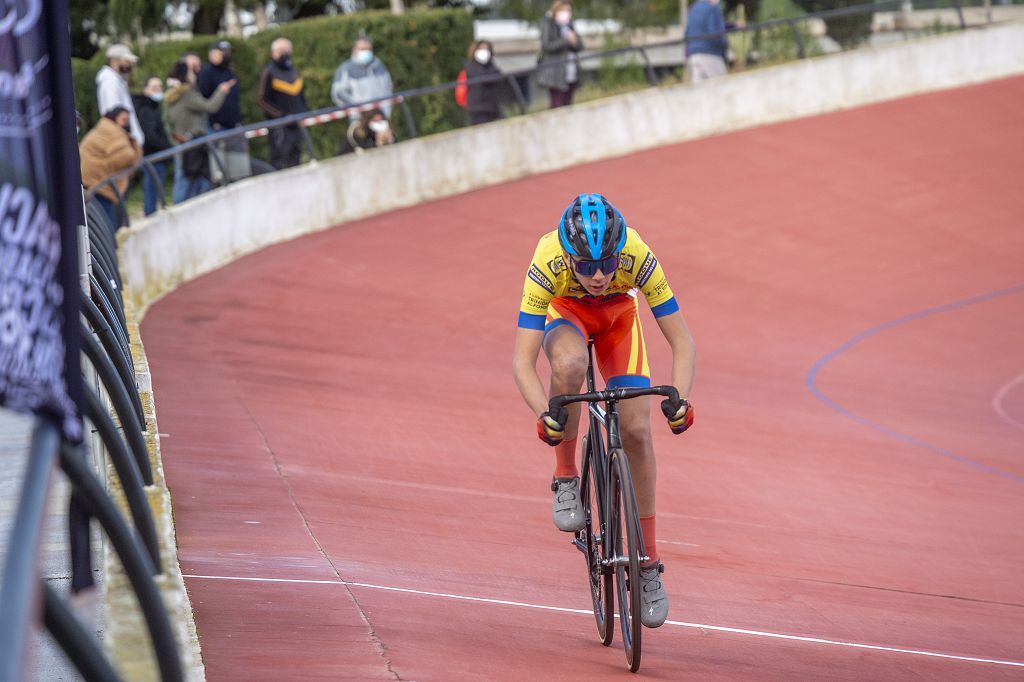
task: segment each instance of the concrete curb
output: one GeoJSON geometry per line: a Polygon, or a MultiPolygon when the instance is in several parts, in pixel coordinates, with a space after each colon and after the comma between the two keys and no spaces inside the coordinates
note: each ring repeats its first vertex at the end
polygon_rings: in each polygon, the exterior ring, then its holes
{"type": "MultiPolygon", "coordinates": [[[[150,372],[135,313],[130,302],[126,301],[126,314],[136,375],[146,421],[145,438],[152,468],[154,484],[146,489],[156,528],[158,542],[165,570],[156,580],[174,631],[186,680],[200,682],[206,679],[192,608],[183,580],[178,559],[170,493],[165,483],[160,452],[160,442],[150,372]]],[[[129,581],[119,558],[110,543],[106,541],[103,552],[105,581],[103,605],[105,627],[104,646],[116,669],[127,680],[160,680],[148,631],[129,581]]],[[[129,510],[116,472],[108,459],[106,475],[110,494],[127,518],[129,510]]]]}

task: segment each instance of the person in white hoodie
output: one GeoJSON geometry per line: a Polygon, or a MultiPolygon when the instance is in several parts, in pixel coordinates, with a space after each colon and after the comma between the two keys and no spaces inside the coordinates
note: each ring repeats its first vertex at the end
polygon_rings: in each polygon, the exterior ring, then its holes
{"type": "Polygon", "coordinates": [[[138,143],[140,147],[144,144],[144,135],[136,113],[129,89],[128,81],[138,57],[124,44],[113,44],[105,51],[108,62],[96,74],[97,102],[100,116],[117,107],[124,107],[130,113],[130,134],[138,143]]]}

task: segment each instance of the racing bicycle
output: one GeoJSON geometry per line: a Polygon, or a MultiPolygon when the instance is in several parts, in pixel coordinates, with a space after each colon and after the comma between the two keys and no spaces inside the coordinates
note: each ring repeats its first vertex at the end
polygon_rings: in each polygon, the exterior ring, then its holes
{"type": "Polygon", "coordinates": [[[641,588],[639,572],[641,564],[648,560],[644,547],[637,505],[627,456],[622,447],[617,406],[618,401],[649,395],[660,395],[678,401],[678,390],[668,385],[641,388],[627,387],[596,391],[594,375],[593,341],[590,337],[588,345],[587,393],[553,396],[548,403],[551,413],[556,414],[558,409],[576,402],[588,403],[589,430],[584,438],[580,493],[584,508],[585,524],[582,530],[576,532],[571,543],[584,554],[587,563],[588,581],[599,638],[605,646],[610,646],[614,635],[614,609],[617,600],[621,633],[626,660],[631,673],[639,669],[641,657],[641,588]]]}

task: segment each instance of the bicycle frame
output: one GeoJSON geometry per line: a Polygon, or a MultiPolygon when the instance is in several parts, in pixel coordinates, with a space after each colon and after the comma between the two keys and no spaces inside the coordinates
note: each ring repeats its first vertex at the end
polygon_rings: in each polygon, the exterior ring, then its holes
{"type": "Polygon", "coordinates": [[[586,393],[555,396],[549,399],[549,410],[553,413],[572,403],[586,402],[589,428],[585,443],[580,484],[585,510],[585,527],[574,534],[572,543],[587,558],[589,583],[600,640],[607,647],[614,637],[614,603],[618,602],[623,645],[630,671],[636,672],[640,664],[641,635],[639,569],[648,560],[639,519],[639,512],[627,454],[622,448],[617,405],[618,401],[652,395],[662,395],[678,402],[678,392],[671,386],[612,388],[597,392],[595,384],[593,338],[589,338],[587,351],[586,393]]]}
{"type": "MultiPolygon", "coordinates": [[[[678,393],[673,386],[656,386],[641,388],[616,388],[596,391],[593,351],[593,338],[588,340],[588,366],[586,376],[586,393],[574,395],[555,396],[550,399],[549,406],[552,411],[574,402],[588,402],[588,446],[591,456],[595,458],[592,470],[597,478],[597,489],[600,493],[597,500],[601,541],[605,558],[602,562],[602,572],[609,572],[625,558],[613,556],[610,535],[604,531],[609,525],[611,491],[608,485],[611,463],[607,453],[622,448],[617,403],[622,400],[651,395],[661,395],[678,401],[678,393]]],[[[582,551],[586,551],[581,539],[577,536],[572,543],[582,551]]],[[[643,548],[642,532],[639,545],[643,548]]],[[[648,560],[645,554],[641,559],[648,560]]]]}

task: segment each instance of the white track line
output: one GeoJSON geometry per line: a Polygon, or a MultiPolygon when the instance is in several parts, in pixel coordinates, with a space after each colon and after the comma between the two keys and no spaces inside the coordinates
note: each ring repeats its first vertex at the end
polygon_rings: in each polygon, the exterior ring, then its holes
{"type": "Polygon", "coordinates": [[[992,400],[992,406],[996,413],[1007,423],[1019,429],[1024,430],[1024,424],[1007,413],[1002,404],[1004,398],[1013,388],[1024,381],[1024,372],[1021,375],[1012,380],[997,391],[992,400]]]}
{"type": "MultiPolygon", "coordinates": [[[[761,637],[903,654],[1024,668],[1024,662],[947,654],[928,651],[849,642],[812,637],[792,635],[755,630],[668,620],[664,624],[682,627],[761,637]]],[[[592,611],[495,599],[435,592],[336,580],[313,580],[199,575],[182,575],[188,579],[198,579],[332,585],[355,587],[482,603],[494,604],[577,614],[592,615],[592,611]]]]}

